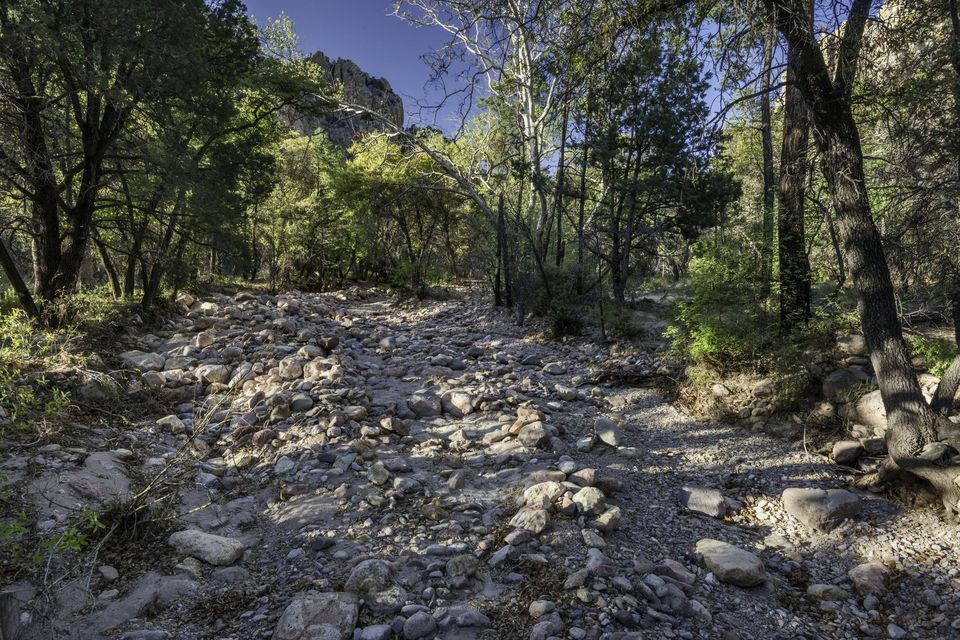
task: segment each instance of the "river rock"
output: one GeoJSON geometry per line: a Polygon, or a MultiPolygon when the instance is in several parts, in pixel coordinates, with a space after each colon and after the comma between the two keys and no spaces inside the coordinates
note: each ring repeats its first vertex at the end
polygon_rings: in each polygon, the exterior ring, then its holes
{"type": "Polygon", "coordinates": [[[848,402],[855,388],[868,382],[871,378],[861,367],[848,367],[836,370],[826,376],[822,384],[822,391],[824,398],[832,402],[848,402]]]}
{"type": "Polygon", "coordinates": [[[359,602],[355,595],[348,593],[323,593],[311,592],[295,598],[282,613],[272,636],[273,640],[347,640],[352,638],[359,611],[359,602]]]}
{"type": "Polygon", "coordinates": [[[216,535],[197,530],[184,530],[172,534],[169,539],[169,543],[178,553],[196,558],[213,565],[224,566],[232,564],[241,557],[245,549],[245,545],[238,540],[216,535]]]}
{"type": "Polygon", "coordinates": [[[403,623],[403,637],[407,640],[418,640],[422,638],[431,637],[436,632],[437,628],[436,621],[430,613],[424,611],[420,611],[415,613],[403,623]]]}
{"type": "Polygon", "coordinates": [[[743,587],[757,586],[765,581],[765,573],[762,561],[754,554],[725,542],[713,539],[702,539],[696,543],[696,552],[703,556],[704,564],[720,581],[743,587]]]}
{"type": "Polygon", "coordinates": [[[514,527],[524,529],[533,533],[538,534],[545,530],[549,523],[549,516],[546,510],[541,507],[527,506],[520,509],[512,519],[509,524],[514,527]]]}
{"type": "Polygon", "coordinates": [[[725,498],[719,490],[701,487],[691,486],[683,486],[678,493],[678,501],[681,506],[687,509],[701,513],[717,518],[721,518],[725,515],[727,507],[725,498]]]}
{"type": "Polygon", "coordinates": [[[789,488],[783,491],[782,498],[783,506],[786,511],[810,529],[825,532],[833,531],[843,520],[852,518],[858,515],[861,509],[861,501],[858,496],[848,491],[839,489],[789,488]]]}
{"type": "Polygon", "coordinates": [[[394,581],[394,572],[389,563],[379,559],[367,559],[357,564],[350,573],[344,586],[344,591],[361,596],[366,606],[377,614],[391,614],[400,610],[407,594],[394,581]]]}
{"type": "Polygon", "coordinates": [[[603,492],[594,487],[584,487],[577,492],[573,497],[573,502],[578,505],[580,511],[588,515],[597,515],[603,512],[605,506],[603,492]]]}
{"type": "Polygon", "coordinates": [[[622,441],[621,430],[619,426],[609,418],[601,417],[595,421],[595,432],[600,441],[609,446],[615,448],[620,446],[622,441]]]}
{"type": "Polygon", "coordinates": [[[165,360],[164,356],[154,353],[148,353],[134,350],[120,354],[120,357],[125,367],[131,369],[137,369],[143,372],[156,371],[160,371],[164,370],[165,360]]]}
{"type": "Polygon", "coordinates": [[[860,423],[878,430],[886,429],[887,423],[887,418],[880,391],[876,390],[862,396],[856,403],[856,415],[857,419],[860,423]]]}
{"type": "Polygon", "coordinates": [[[441,399],[434,394],[426,393],[422,393],[411,396],[407,401],[408,407],[420,418],[440,416],[442,410],[442,406],[441,399]]]}
{"type": "Polygon", "coordinates": [[[886,566],[878,562],[868,562],[856,566],[849,570],[847,574],[851,581],[856,592],[862,596],[871,595],[880,595],[886,591],[886,581],[889,571],[886,566]]]}

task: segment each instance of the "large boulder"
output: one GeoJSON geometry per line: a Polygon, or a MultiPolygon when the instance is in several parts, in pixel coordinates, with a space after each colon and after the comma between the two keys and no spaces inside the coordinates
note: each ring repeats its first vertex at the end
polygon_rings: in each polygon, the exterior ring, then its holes
{"type": "Polygon", "coordinates": [[[784,509],[808,528],[823,532],[830,532],[844,520],[852,518],[859,514],[861,507],[861,499],[856,495],[846,490],[836,489],[790,488],[783,491],[782,498],[784,509]]]}
{"type": "Polygon", "coordinates": [[[355,595],[348,593],[326,593],[310,592],[297,597],[286,607],[279,620],[272,636],[273,640],[347,640],[352,638],[359,611],[359,601],[355,595]]]}
{"type": "Polygon", "coordinates": [[[875,390],[862,396],[856,403],[856,414],[858,422],[875,429],[886,429],[887,423],[887,419],[886,412],[881,395],[880,390],[875,390]]]}
{"type": "Polygon", "coordinates": [[[573,497],[573,501],[582,513],[589,515],[598,515],[603,512],[606,507],[602,491],[594,487],[584,487],[577,492],[573,497]]]}
{"type": "Polygon", "coordinates": [[[452,391],[442,395],[441,400],[442,410],[448,414],[458,418],[469,414],[473,412],[473,399],[468,393],[461,391],[452,391]]]}
{"type": "Polygon", "coordinates": [[[416,393],[407,400],[407,406],[420,418],[440,416],[442,410],[442,405],[441,400],[437,395],[430,393],[416,393]]]}
{"type": "Polygon", "coordinates": [[[833,446],[831,456],[836,463],[844,465],[853,465],[865,452],[863,445],[857,440],[836,441],[833,446]]]}
{"type": "Polygon", "coordinates": [[[279,374],[282,379],[286,381],[291,381],[300,378],[303,374],[303,362],[297,357],[290,356],[282,359],[279,363],[279,374]]]}
{"type": "Polygon", "coordinates": [[[822,385],[822,392],[825,399],[835,403],[849,402],[855,393],[857,387],[868,382],[871,378],[862,368],[854,366],[839,369],[827,375],[824,379],[822,385]]]}
{"type": "Polygon", "coordinates": [[[622,441],[622,435],[620,427],[610,419],[602,416],[595,421],[595,432],[600,441],[609,446],[615,448],[620,446],[622,441]]]}
{"type": "Polygon", "coordinates": [[[514,527],[527,530],[535,534],[539,534],[546,529],[549,523],[549,516],[547,510],[538,506],[527,506],[520,509],[512,519],[510,525],[514,527]]]}
{"type": "Polygon", "coordinates": [[[862,596],[871,595],[880,595],[886,591],[886,581],[889,571],[883,564],[876,562],[868,562],[854,567],[848,571],[848,575],[853,585],[856,592],[862,596]]]}
{"type": "Polygon", "coordinates": [[[703,558],[704,564],[720,581],[743,587],[757,586],[765,581],[765,572],[761,560],[754,554],[728,543],[718,540],[705,538],[697,542],[696,550],[703,558]]]}
{"type": "Polygon", "coordinates": [[[837,339],[837,347],[843,353],[852,356],[865,357],[869,356],[869,351],[865,340],[862,335],[852,334],[837,339]]]}
{"type": "Polygon", "coordinates": [[[523,496],[523,502],[527,505],[549,507],[566,492],[564,485],[556,481],[544,481],[531,486],[524,491],[523,496]]]}
{"type": "Polygon", "coordinates": [[[534,449],[545,444],[549,437],[549,435],[541,422],[536,421],[521,428],[518,434],[519,441],[527,448],[534,449]]]}
{"type": "Polygon", "coordinates": [[[195,371],[197,378],[204,382],[211,383],[217,383],[226,384],[231,379],[231,367],[221,364],[206,364],[198,367],[195,371]]]}

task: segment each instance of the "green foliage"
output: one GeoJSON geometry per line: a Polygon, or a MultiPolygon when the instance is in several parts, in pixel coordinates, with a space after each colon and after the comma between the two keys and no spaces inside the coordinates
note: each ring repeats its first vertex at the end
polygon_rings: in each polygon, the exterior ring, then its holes
{"type": "Polygon", "coordinates": [[[624,305],[614,304],[605,310],[605,321],[609,331],[613,334],[626,339],[633,339],[646,337],[646,331],[634,320],[634,310],[628,306],[624,305]]]}
{"type": "Polygon", "coordinates": [[[705,376],[701,383],[742,372],[769,377],[774,384],[777,406],[789,409],[811,394],[816,378],[810,371],[811,354],[831,351],[838,334],[848,333],[858,324],[854,312],[836,303],[821,305],[806,325],[800,327],[788,337],[781,336],[777,313],[765,307],[766,298],[748,261],[729,251],[711,251],[692,260],[683,298],[675,305],[673,321],[667,331],[674,357],[694,365],[693,370],[711,370],[714,376],[705,376]]]}
{"type": "Polygon", "coordinates": [[[100,521],[100,516],[96,510],[89,508],[84,508],[81,512],[78,524],[70,526],[61,533],[50,537],[43,541],[40,546],[49,553],[56,553],[71,552],[78,553],[82,551],[90,544],[91,538],[103,530],[106,526],[100,521]]]}
{"type": "Polygon", "coordinates": [[[698,363],[705,363],[722,372],[735,370],[755,360],[764,343],[776,329],[775,319],[763,307],[763,296],[757,286],[756,275],[747,262],[730,252],[721,251],[716,255],[705,255],[691,260],[684,296],[676,305],[673,323],[668,327],[667,336],[675,353],[698,363]]]}
{"type": "Polygon", "coordinates": [[[572,305],[555,305],[550,308],[547,317],[549,322],[551,335],[557,339],[565,337],[575,337],[582,334],[585,327],[585,323],[583,317],[583,310],[572,305]]]}
{"type": "Polygon", "coordinates": [[[0,435],[6,430],[25,431],[34,428],[39,421],[49,421],[59,419],[70,407],[70,395],[68,391],[52,385],[44,374],[44,370],[77,360],[64,349],[64,345],[75,338],[75,333],[62,329],[57,331],[41,329],[32,324],[22,311],[18,309],[0,316],[0,435]]]}
{"type": "Polygon", "coordinates": [[[936,376],[942,376],[950,366],[957,352],[957,347],[952,341],[941,337],[927,336],[920,334],[907,334],[907,340],[913,357],[920,357],[928,368],[930,373],[936,376]]]}
{"type": "Polygon", "coordinates": [[[576,293],[576,275],[573,269],[549,267],[546,280],[550,283],[549,291],[541,284],[528,283],[534,289],[532,311],[536,314],[546,318],[549,324],[551,334],[555,339],[578,336],[582,334],[587,325],[588,308],[583,298],[576,293]]]}
{"type": "MultiPolygon", "coordinates": [[[[0,545],[7,546],[19,542],[28,531],[27,526],[28,520],[25,513],[21,511],[12,511],[15,494],[9,489],[2,489],[0,493],[0,545]]],[[[0,474],[0,485],[8,479],[4,474],[0,474]]]]}
{"type": "MultiPolygon", "coordinates": [[[[15,575],[18,570],[36,558],[29,557],[27,539],[30,530],[31,520],[26,512],[21,508],[15,492],[9,488],[0,489],[0,547],[3,551],[0,555],[0,575],[10,574],[15,575]]],[[[0,473],[0,486],[8,479],[0,473]]]]}

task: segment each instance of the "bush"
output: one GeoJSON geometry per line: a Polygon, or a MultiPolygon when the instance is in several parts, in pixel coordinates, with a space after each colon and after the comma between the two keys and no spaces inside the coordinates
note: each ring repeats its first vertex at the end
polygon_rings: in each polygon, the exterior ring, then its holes
{"type": "MultiPolygon", "coordinates": [[[[684,299],[675,305],[673,322],[666,331],[674,356],[685,362],[712,370],[722,377],[745,372],[769,377],[774,384],[777,406],[782,409],[792,408],[813,393],[818,380],[808,367],[814,354],[832,349],[838,334],[851,332],[857,325],[855,314],[835,300],[818,308],[809,322],[785,339],[780,333],[778,313],[770,309],[752,268],[743,261],[721,253],[692,260],[684,299]]],[[[712,382],[690,380],[694,385],[712,382]]]]}
{"type": "Polygon", "coordinates": [[[941,377],[949,367],[957,351],[957,347],[949,340],[938,337],[930,337],[919,334],[909,334],[907,338],[912,356],[921,358],[931,374],[941,377]]]}
{"type": "Polygon", "coordinates": [[[722,373],[738,369],[754,361],[766,342],[776,331],[776,319],[765,310],[763,295],[758,289],[756,275],[745,261],[722,255],[697,257],[691,261],[687,283],[682,298],[674,307],[674,322],[669,326],[666,334],[676,355],[699,364],[708,364],[722,373]]]}
{"type": "Polygon", "coordinates": [[[550,326],[551,335],[557,339],[569,336],[578,336],[582,334],[585,326],[581,310],[571,306],[565,306],[555,305],[548,311],[548,319],[550,326]]]}
{"type": "Polygon", "coordinates": [[[546,271],[547,279],[550,284],[549,294],[543,283],[542,279],[538,274],[528,273],[520,273],[515,276],[514,285],[514,299],[522,307],[525,298],[529,298],[532,302],[531,312],[547,319],[551,334],[555,339],[571,336],[580,336],[586,327],[586,311],[583,301],[576,291],[576,274],[572,267],[557,268],[548,266],[546,271]]]}
{"type": "MultiPolygon", "coordinates": [[[[77,329],[63,326],[55,330],[37,328],[20,309],[0,314],[0,434],[13,431],[23,433],[37,431],[60,418],[71,406],[70,393],[63,388],[56,375],[49,377],[50,372],[62,371],[85,365],[85,359],[73,352],[81,336],[77,329]]],[[[74,296],[55,311],[76,320],[104,322],[106,305],[94,302],[92,297],[74,296]]]]}

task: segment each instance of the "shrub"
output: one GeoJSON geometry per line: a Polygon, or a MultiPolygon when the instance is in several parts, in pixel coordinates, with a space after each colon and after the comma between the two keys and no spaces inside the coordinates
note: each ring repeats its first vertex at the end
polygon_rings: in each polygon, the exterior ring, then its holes
{"type": "Polygon", "coordinates": [[[930,373],[936,376],[942,376],[949,367],[957,351],[957,347],[949,340],[939,337],[932,337],[919,334],[909,334],[907,339],[912,356],[922,358],[930,373]]]}
{"type": "MultiPolygon", "coordinates": [[[[744,371],[769,377],[774,384],[777,406],[782,409],[792,408],[812,394],[818,380],[809,367],[813,353],[831,350],[839,333],[850,333],[857,325],[856,315],[836,298],[821,304],[807,324],[797,329],[787,338],[781,335],[777,312],[767,306],[768,302],[752,268],[731,254],[720,253],[693,259],[684,298],[675,305],[673,322],[666,331],[674,356],[691,364],[711,369],[721,376],[744,371]]],[[[708,382],[690,380],[694,385],[708,382]]]]}
{"type": "Polygon", "coordinates": [[[676,303],[674,310],[674,322],[668,327],[667,335],[674,353],[682,358],[709,365],[722,372],[735,370],[755,360],[764,343],[776,330],[776,321],[765,309],[755,274],[745,261],[722,255],[697,257],[691,261],[688,280],[681,300],[676,303]]]}

